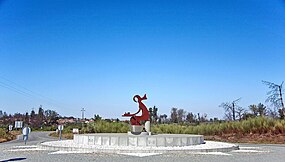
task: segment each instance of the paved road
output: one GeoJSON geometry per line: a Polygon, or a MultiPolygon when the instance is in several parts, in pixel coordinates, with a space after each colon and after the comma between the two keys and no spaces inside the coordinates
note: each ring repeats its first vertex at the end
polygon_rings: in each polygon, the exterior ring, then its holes
{"type": "MultiPolygon", "coordinates": [[[[21,137],[18,139],[13,141],[0,144],[0,162],[6,160],[11,159],[15,161],[31,161],[50,162],[48,161],[57,162],[61,162],[68,161],[66,162],[81,161],[119,161],[123,162],[130,161],[161,161],[165,162],[194,161],[210,162],[221,161],[236,161],[240,162],[243,161],[266,162],[276,161],[277,162],[285,162],[285,145],[264,145],[244,144],[240,144],[240,149],[239,151],[224,153],[217,153],[195,154],[191,153],[187,154],[163,154],[141,157],[132,155],[110,154],[90,154],[76,153],[78,154],[70,153],[62,153],[54,151],[40,150],[37,145],[45,141],[58,140],[48,136],[49,132],[32,132],[29,139],[27,145],[24,145],[24,142],[21,137]]],[[[138,154],[141,156],[144,154],[138,154]]]]}

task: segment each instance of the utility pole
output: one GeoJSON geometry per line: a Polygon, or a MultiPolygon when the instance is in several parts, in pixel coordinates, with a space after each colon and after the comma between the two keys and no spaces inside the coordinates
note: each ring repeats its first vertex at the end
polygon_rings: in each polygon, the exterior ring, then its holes
{"type": "Polygon", "coordinates": [[[82,127],[81,130],[83,134],[84,132],[84,128],[83,130],[84,126],[84,115],[85,109],[83,108],[81,109],[82,115],[82,119],[81,124],[82,122],[82,127]]]}
{"type": "Polygon", "coordinates": [[[234,122],[236,119],[236,114],[235,116],[236,110],[235,109],[236,103],[240,101],[241,98],[237,99],[232,102],[232,108],[233,118],[234,122]]]}
{"type": "Polygon", "coordinates": [[[85,109],[83,108],[81,109],[82,115],[82,120],[84,120],[84,115],[85,109]]]}
{"type": "Polygon", "coordinates": [[[233,119],[235,122],[235,102],[232,102],[232,107],[233,119]]]}

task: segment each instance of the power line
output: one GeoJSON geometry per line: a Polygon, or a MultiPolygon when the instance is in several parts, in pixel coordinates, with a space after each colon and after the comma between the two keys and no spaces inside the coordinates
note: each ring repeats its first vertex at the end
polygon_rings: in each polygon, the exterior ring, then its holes
{"type": "Polygon", "coordinates": [[[9,85],[5,83],[0,81],[0,86],[6,88],[19,94],[24,95],[27,97],[31,97],[31,95],[14,87],[9,85]]]}
{"type": "Polygon", "coordinates": [[[56,101],[41,94],[33,91],[12,81],[2,76],[0,76],[0,79],[4,80],[5,82],[0,81],[0,86],[10,90],[24,96],[30,98],[28,99],[35,98],[39,99],[41,100],[49,104],[49,105],[53,105],[59,107],[66,107],[56,101]]]}
{"type": "Polygon", "coordinates": [[[21,88],[33,94],[41,97],[49,100],[53,100],[54,102],[54,100],[39,93],[33,91],[27,88],[12,81],[2,76],[0,76],[1,79],[2,77],[2,79],[11,83],[19,87],[20,88],[21,88]]]}

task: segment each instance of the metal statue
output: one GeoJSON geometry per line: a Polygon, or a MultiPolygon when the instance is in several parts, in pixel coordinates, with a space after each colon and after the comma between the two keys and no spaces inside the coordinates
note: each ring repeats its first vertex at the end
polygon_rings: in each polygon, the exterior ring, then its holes
{"type": "Polygon", "coordinates": [[[142,101],[147,99],[146,93],[143,97],[138,96],[140,95],[136,95],[133,97],[133,101],[136,102],[138,102],[139,106],[139,110],[135,113],[134,114],[130,114],[130,112],[126,113],[121,116],[126,117],[131,117],[130,120],[131,125],[135,125],[139,126],[142,124],[139,122],[144,121],[148,121],[150,120],[150,116],[149,112],[147,108],[142,102],[142,101]],[[140,111],[142,115],[140,116],[136,116],[140,111]]]}

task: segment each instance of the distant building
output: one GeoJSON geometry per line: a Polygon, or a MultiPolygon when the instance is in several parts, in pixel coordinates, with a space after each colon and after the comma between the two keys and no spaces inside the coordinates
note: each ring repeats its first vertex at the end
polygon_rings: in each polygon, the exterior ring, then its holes
{"type": "Polygon", "coordinates": [[[61,118],[63,119],[59,119],[57,120],[58,124],[62,124],[71,123],[76,123],[76,119],[74,118],[61,118]]]}

